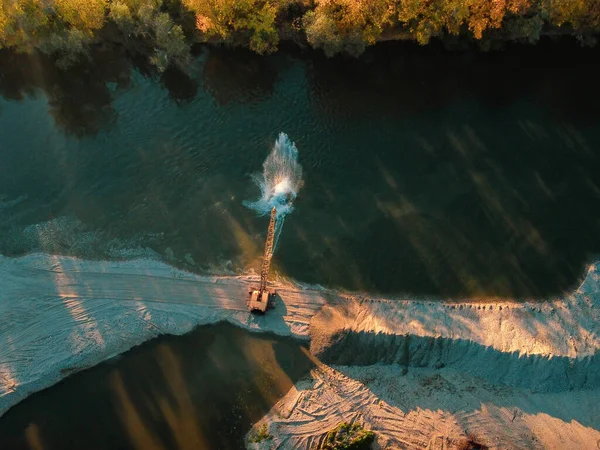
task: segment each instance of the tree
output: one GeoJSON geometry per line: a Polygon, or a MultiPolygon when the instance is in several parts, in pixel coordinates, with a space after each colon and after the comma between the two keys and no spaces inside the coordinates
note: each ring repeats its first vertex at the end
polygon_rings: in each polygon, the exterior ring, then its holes
{"type": "Polygon", "coordinates": [[[394,8],[397,12],[398,21],[408,27],[420,44],[427,44],[432,36],[440,35],[446,32],[456,35],[460,34],[465,26],[476,39],[482,39],[485,30],[500,28],[503,24],[504,18],[508,15],[525,15],[531,7],[530,0],[444,0],[434,1],[412,0],[403,0],[394,8]]]}
{"type": "Polygon", "coordinates": [[[469,9],[468,28],[473,34],[475,38],[480,39],[483,37],[483,32],[487,29],[497,29],[501,27],[505,16],[510,13],[515,14],[523,13],[530,8],[529,0],[492,0],[488,1],[474,0],[469,0],[469,9]]]}
{"type": "Polygon", "coordinates": [[[49,23],[49,18],[45,11],[43,0],[0,0],[0,48],[5,47],[9,47],[21,52],[29,53],[38,45],[49,23]]]}
{"type": "Polygon", "coordinates": [[[600,3],[596,0],[543,0],[543,6],[544,12],[550,22],[560,27],[566,24],[570,24],[574,29],[580,29],[597,30],[600,26],[600,3]]]}
{"type": "Polygon", "coordinates": [[[207,39],[216,38],[229,43],[247,45],[253,50],[261,54],[274,51],[277,47],[279,39],[275,23],[279,5],[267,0],[183,0],[183,5],[196,14],[196,27],[207,39]]]}
{"type": "Polygon", "coordinates": [[[39,49],[44,53],[56,56],[57,68],[65,69],[76,63],[81,57],[87,53],[87,45],[91,40],[91,36],[76,28],[63,28],[65,29],[55,30],[49,33],[39,45],[39,49]]]}
{"type": "Polygon", "coordinates": [[[134,19],[130,8],[127,3],[117,0],[110,3],[109,18],[123,30],[126,34],[130,34],[134,29],[134,19]]]}
{"type": "Polygon", "coordinates": [[[54,0],[55,14],[66,23],[75,28],[85,33],[91,34],[94,30],[98,30],[104,25],[105,17],[108,6],[108,0],[54,0]]]}
{"type": "Polygon", "coordinates": [[[185,35],[181,26],[175,23],[169,14],[161,11],[163,4],[162,0],[115,0],[111,3],[108,17],[128,36],[133,35],[153,43],[155,49],[150,58],[151,63],[156,66],[159,72],[163,72],[172,64],[186,70],[190,60],[190,50],[185,35]]]}
{"type": "Polygon", "coordinates": [[[155,55],[151,57],[151,61],[161,73],[167,68],[170,63],[174,63],[184,69],[189,62],[190,56],[189,46],[185,43],[185,36],[180,25],[175,25],[168,13],[159,13],[154,19],[152,27],[157,48],[155,55]]]}
{"type": "Polygon", "coordinates": [[[345,52],[354,55],[358,55],[363,52],[366,45],[373,44],[381,34],[383,27],[390,22],[390,8],[387,0],[317,0],[315,9],[306,13],[303,19],[303,23],[309,43],[314,47],[323,49],[328,56],[341,52],[345,52]]]}

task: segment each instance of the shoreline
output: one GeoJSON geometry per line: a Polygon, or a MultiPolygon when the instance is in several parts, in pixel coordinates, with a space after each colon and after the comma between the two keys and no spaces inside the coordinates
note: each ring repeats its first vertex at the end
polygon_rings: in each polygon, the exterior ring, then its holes
{"type": "Polygon", "coordinates": [[[30,448],[32,434],[37,434],[44,450],[117,449],[167,450],[175,440],[179,449],[243,449],[245,433],[271,409],[314,365],[306,355],[307,344],[292,338],[277,336],[271,333],[252,333],[230,324],[221,323],[199,327],[182,336],[166,335],[157,337],[131,349],[118,357],[72,375],[43,391],[31,395],[10,409],[0,420],[0,440],[5,448],[13,450],[30,448]],[[93,422],[102,426],[89,426],[90,414],[81,415],[81,410],[90,411],[93,422]]]}
{"type": "Polygon", "coordinates": [[[226,321],[251,331],[269,331],[282,336],[292,336],[307,341],[309,316],[324,302],[317,292],[304,297],[305,301],[297,301],[298,307],[291,310],[287,321],[282,317],[288,312],[280,307],[264,317],[250,316],[246,306],[247,291],[257,282],[251,277],[204,277],[177,270],[161,262],[149,260],[134,260],[125,262],[85,261],[76,258],[38,254],[33,254],[20,258],[0,258],[0,271],[3,287],[0,297],[0,316],[3,322],[0,333],[0,415],[31,393],[47,388],[63,378],[66,369],[71,373],[88,368],[157,336],[165,334],[182,335],[198,326],[226,321]]]}
{"type": "Polygon", "coordinates": [[[70,1],[54,5],[33,5],[19,16],[18,10],[5,9],[0,17],[5,25],[0,30],[0,46],[30,53],[33,49],[55,57],[58,67],[68,67],[84,57],[91,46],[111,42],[147,55],[148,61],[161,73],[171,67],[185,68],[189,63],[191,45],[202,42],[243,47],[262,55],[277,51],[280,42],[289,41],[300,47],[320,49],[329,57],[340,53],[357,57],[370,45],[387,40],[409,40],[425,46],[434,38],[462,46],[475,44],[485,50],[500,42],[521,41],[535,44],[543,35],[568,34],[585,45],[596,45],[600,20],[591,2],[563,8],[550,7],[541,1],[503,3],[491,8],[482,0],[466,8],[457,0],[450,0],[448,4],[433,5],[429,7],[415,4],[410,7],[379,1],[353,8],[343,3],[325,4],[296,1],[283,4],[267,3],[261,6],[252,3],[234,8],[226,3],[210,6],[189,1],[173,4],[161,1],[145,8],[137,4],[128,2],[113,5],[109,2],[99,3],[89,10],[84,19],[73,16],[72,11],[77,5],[70,1]],[[27,19],[28,25],[19,33],[23,17],[27,19]]]}
{"type": "MultiPolygon", "coordinates": [[[[518,303],[509,301],[439,301],[375,298],[359,298],[355,295],[275,284],[278,295],[275,308],[262,317],[248,314],[245,297],[256,276],[216,277],[194,275],[154,260],[110,261],[86,261],[71,257],[32,254],[18,258],[0,257],[0,321],[0,416],[28,395],[48,387],[72,373],[84,370],[161,334],[185,334],[196,327],[225,321],[253,332],[269,332],[310,342],[310,353],[322,361],[313,372],[313,381],[303,380],[272,411],[265,419],[280,448],[297,445],[298,432],[316,439],[328,430],[328,422],[315,421],[311,430],[303,429],[297,418],[300,396],[312,393],[314,406],[333,393],[323,377],[362,395],[372,391],[374,380],[360,377],[376,369],[392,385],[414,371],[425,374],[419,380],[438,376],[454,378],[456,386],[493,386],[477,394],[488,399],[520,398],[525,393],[544,406],[540,409],[549,419],[535,419],[538,432],[558,419],[545,411],[554,411],[551,399],[558,396],[567,402],[570,393],[585,391],[584,398],[600,398],[600,264],[592,264],[580,286],[571,293],[543,301],[518,303]],[[277,412],[286,407],[287,420],[277,412]]],[[[600,415],[589,408],[576,415],[586,426],[573,419],[567,434],[569,442],[579,442],[577,435],[590,440],[600,429],[600,415]]],[[[377,423],[368,404],[351,410],[385,438],[391,422],[377,423]]],[[[440,415],[449,424],[442,440],[449,445],[462,438],[460,422],[450,413],[440,415]]],[[[446,384],[433,382],[432,391],[445,406],[453,397],[446,384]]],[[[399,410],[389,401],[391,417],[413,414],[413,409],[399,410]]],[[[331,415],[332,420],[353,418],[344,414],[331,415]]],[[[418,433],[432,437],[426,425],[418,433]]],[[[341,400],[350,405],[352,396],[341,400]]]]}

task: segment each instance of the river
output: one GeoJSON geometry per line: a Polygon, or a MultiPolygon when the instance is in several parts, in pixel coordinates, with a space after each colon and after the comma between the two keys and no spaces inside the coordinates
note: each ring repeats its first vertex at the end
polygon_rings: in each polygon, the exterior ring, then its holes
{"type": "Polygon", "coordinates": [[[3,449],[18,450],[40,449],[49,450],[125,450],[142,449],[146,450],[189,449],[231,450],[244,448],[244,437],[252,425],[264,416],[269,410],[314,365],[304,346],[292,339],[253,333],[228,325],[215,325],[199,328],[184,336],[164,336],[137,347],[121,356],[69,377],[51,388],[32,395],[6,413],[0,421],[0,440],[3,449]]]}
{"type": "Polygon", "coordinates": [[[46,59],[0,53],[0,252],[11,256],[38,250],[94,258],[159,257],[194,272],[236,273],[259,269],[268,220],[242,205],[260,195],[250,176],[259,170],[278,134],[285,131],[297,145],[304,170],[304,185],[286,222],[274,260],[274,270],[280,275],[304,282],[348,289],[418,296],[498,296],[541,297],[573,287],[599,249],[600,189],[600,107],[600,49],[581,48],[573,40],[543,40],[535,46],[512,45],[502,51],[447,51],[436,44],[426,47],[394,43],[377,45],[359,60],[343,58],[327,59],[317,53],[288,49],[264,58],[239,50],[200,47],[189,77],[172,71],[158,78],[141,62],[109,48],[95,48],[92,58],[67,72],[57,72],[46,59]]]}

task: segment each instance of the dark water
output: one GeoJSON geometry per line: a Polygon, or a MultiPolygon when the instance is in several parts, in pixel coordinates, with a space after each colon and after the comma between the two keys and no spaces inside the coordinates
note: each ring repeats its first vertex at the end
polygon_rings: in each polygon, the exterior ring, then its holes
{"type": "Polygon", "coordinates": [[[243,438],[252,425],[266,414],[277,401],[286,394],[295,382],[310,371],[312,363],[300,344],[293,340],[246,332],[229,325],[202,327],[182,337],[162,337],[134,349],[121,357],[72,376],[47,390],[36,393],[11,409],[0,419],[0,448],[10,450],[95,450],[202,450],[234,450],[244,448],[243,438]]]}
{"type": "Polygon", "coordinates": [[[276,271],[300,281],[356,289],[420,295],[464,295],[543,296],[571,288],[600,247],[600,106],[600,49],[584,49],[569,41],[545,41],[535,46],[511,46],[500,52],[448,52],[434,45],[425,48],[398,44],[376,46],[360,60],[326,59],[318,54],[286,51],[264,59],[242,51],[201,48],[190,78],[172,71],[157,79],[113,49],[97,49],[91,61],[66,73],[57,72],[43,58],[0,54],[0,238],[0,253],[15,255],[37,249],[92,258],[118,258],[157,253],[175,264],[197,271],[243,271],[259,267],[267,221],[241,205],[243,200],[257,198],[258,190],[248,177],[260,167],[278,133],[283,130],[298,144],[305,184],[285,225],[275,258],[276,271]]]}

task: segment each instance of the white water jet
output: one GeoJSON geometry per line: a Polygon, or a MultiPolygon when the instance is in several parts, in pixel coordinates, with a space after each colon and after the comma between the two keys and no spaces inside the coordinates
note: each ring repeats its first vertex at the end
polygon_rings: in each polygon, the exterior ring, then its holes
{"type": "Polygon", "coordinates": [[[295,145],[285,133],[280,133],[271,152],[263,163],[263,173],[252,174],[252,178],[261,190],[261,197],[255,202],[244,201],[244,205],[263,216],[269,215],[274,206],[277,211],[277,219],[275,235],[274,249],[276,248],[286,215],[293,211],[293,202],[303,183],[302,178],[302,168],[298,161],[298,151],[295,145]]]}

